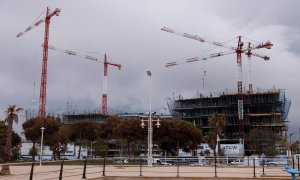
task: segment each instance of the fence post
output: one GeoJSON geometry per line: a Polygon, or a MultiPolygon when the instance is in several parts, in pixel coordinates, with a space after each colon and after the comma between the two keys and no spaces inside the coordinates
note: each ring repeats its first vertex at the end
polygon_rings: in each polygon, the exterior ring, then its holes
{"type": "Polygon", "coordinates": [[[253,157],[253,177],[256,177],[255,166],[255,157],[253,157]]]}
{"type": "Polygon", "coordinates": [[[83,172],[82,179],[86,179],[86,168],[87,162],[87,158],[86,158],[84,163],[84,167],[83,172]]]}
{"type": "Polygon", "coordinates": [[[62,180],[63,168],[64,160],[61,161],[61,166],[60,171],[59,180],[62,180]]]}
{"type": "Polygon", "coordinates": [[[103,172],[102,176],[105,176],[105,172],[106,160],[106,156],[104,156],[103,168],[103,172]]]}
{"type": "Polygon", "coordinates": [[[35,162],[33,162],[31,168],[30,176],[29,180],[32,180],[33,179],[33,175],[34,167],[35,162]]]}
{"type": "Polygon", "coordinates": [[[216,156],[214,156],[214,160],[215,170],[215,177],[217,177],[217,161],[216,156]]]}
{"type": "Polygon", "coordinates": [[[265,175],[265,170],[264,172],[265,168],[264,169],[265,165],[265,160],[264,159],[262,160],[263,166],[263,175],[265,175]]]}
{"type": "Polygon", "coordinates": [[[250,166],[249,157],[249,155],[247,158],[248,166],[250,166]]]}
{"type": "Polygon", "coordinates": [[[140,176],[142,176],[142,158],[140,156],[140,176]]]}
{"type": "Polygon", "coordinates": [[[179,177],[179,156],[177,156],[177,177],[179,177]]]}

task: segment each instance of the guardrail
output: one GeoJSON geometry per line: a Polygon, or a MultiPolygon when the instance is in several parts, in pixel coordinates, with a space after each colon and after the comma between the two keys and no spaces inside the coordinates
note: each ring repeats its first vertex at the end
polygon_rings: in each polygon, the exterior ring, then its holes
{"type": "Polygon", "coordinates": [[[293,159],[283,159],[283,161],[278,162],[274,161],[274,158],[262,158],[252,157],[237,159],[210,157],[206,158],[192,157],[162,157],[154,158],[154,162],[152,166],[147,166],[147,158],[143,157],[123,157],[113,158],[105,157],[103,158],[99,158],[79,160],[42,161],[42,165],[40,167],[38,162],[25,162],[4,164],[0,164],[0,166],[5,165],[10,165],[11,175],[5,176],[0,176],[0,179],[27,179],[31,180],[36,179],[42,180],[59,179],[81,179],[94,178],[106,176],[110,176],[153,177],[250,177],[272,176],[275,177],[289,176],[288,174],[283,172],[284,166],[289,164],[290,166],[299,170],[299,158],[293,159]]]}

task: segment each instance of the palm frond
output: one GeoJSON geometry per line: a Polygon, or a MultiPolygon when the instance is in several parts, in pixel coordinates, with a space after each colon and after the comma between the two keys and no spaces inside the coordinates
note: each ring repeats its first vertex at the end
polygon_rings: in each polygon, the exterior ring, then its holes
{"type": "Polygon", "coordinates": [[[19,112],[23,110],[23,108],[18,108],[14,111],[19,112]]]}

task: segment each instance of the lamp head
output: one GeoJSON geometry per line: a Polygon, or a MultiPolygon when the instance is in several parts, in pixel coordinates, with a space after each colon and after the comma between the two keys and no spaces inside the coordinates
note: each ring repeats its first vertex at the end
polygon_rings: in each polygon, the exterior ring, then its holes
{"type": "Polygon", "coordinates": [[[141,122],[142,120],[141,125],[141,127],[144,128],[145,126],[144,120],[142,118],[141,122]]]}
{"type": "Polygon", "coordinates": [[[147,73],[148,76],[151,76],[152,75],[151,71],[148,70],[147,73]]]}
{"type": "Polygon", "coordinates": [[[156,124],[157,128],[159,128],[161,124],[160,125],[159,120],[156,124]]]}
{"type": "Polygon", "coordinates": [[[160,125],[160,121],[161,120],[157,119],[157,123],[156,124],[157,128],[159,128],[161,124],[160,125]]]}

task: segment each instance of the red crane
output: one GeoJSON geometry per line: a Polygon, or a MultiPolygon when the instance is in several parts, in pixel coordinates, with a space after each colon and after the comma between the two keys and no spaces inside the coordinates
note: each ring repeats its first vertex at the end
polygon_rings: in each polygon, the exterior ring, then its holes
{"type": "Polygon", "coordinates": [[[45,22],[45,32],[44,37],[43,56],[42,73],[41,77],[40,94],[39,114],[39,117],[42,118],[46,117],[45,116],[46,110],[46,93],[47,75],[47,71],[48,51],[48,46],[49,32],[49,28],[51,17],[55,16],[53,15],[59,16],[59,14],[61,10],[58,8],[57,8],[52,12],[50,14],[50,10],[47,6],[46,15],[47,16],[43,19],[40,19],[40,20],[36,22],[32,25],[27,28],[22,32],[18,33],[17,36],[18,37],[22,36],[23,34],[29,31],[33,28],[40,25],[43,22],[45,22]]]}
{"type": "MultiPolygon", "coordinates": [[[[238,40],[237,47],[229,46],[225,44],[216,41],[212,41],[199,36],[186,33],[179,32],[169,28],[165,27],[160,30],[181,36],[198,41],[203,42],[205,42],[211,44],[215,46],[222,47],[228,49],[229,51],[210,54],[209,56],[201,58],[197,57],[189,58],[183,63],[188,63],[197,61],[202,60],[206,60],[210,58],[213,58],[230,54],[236,53],[237,57],[238,75],[237,85],[238,91],[238,111],[239,127],[240,135],[243,136],[243,112],[242,79],[242,53],[246,54],[250,59],[251,55],[258,57],[259,57],[265,60],[270,60],[269,56],[261,55],[252,52],[252,50],[254,50],[264,48],[270,49],[273,45],[272,43],[268,41],[251,47],[250,45],[246,48],[243,47],[243,43],[241,39],[243,37],[239,36],[238,35],[238,40]]],[[[174,66],[180,64],[175,61],[171,62],[170,62],[165,65],[167,67],[174,66]]],[[[252,93],[252,85],[253,84],[249,83],[249,89],[252,93]]]]}
{"type": "MultiPolygon", "coordinates": [[[[116,66],[117,67],[121,70],[121,64],[115,64],[108,61],[107,58],[106,54],[105,54],[103,63],[104,65],[104,70],[103,85],[102,102],[102,113],[103,115],[107,115],[108,114],[107,111],[107,81],[108,69],[108,65],[116,66]]],[[[81,55],[75,52],[76,51],[69,50],[65,50],[49,45],[48,48],[52,50],[58,51],[66,54],[76,56],[90,60],[96,61],[99,62],[97,58],[92,56],[86,55],[81,55]]]]}
{"type": "Polygon", "coordinates": [[[107,58],[106,54],[105,53],[104,62],[104,73],[103,86],[102,103],[102,114],[106,115],[108,114],[107,109],[107,81],[108,69],[108,65],[112,65],[113,66],[118,67],[119,70],[121,70],[121,64],[115,64],[108,61],[107,58]]]}

